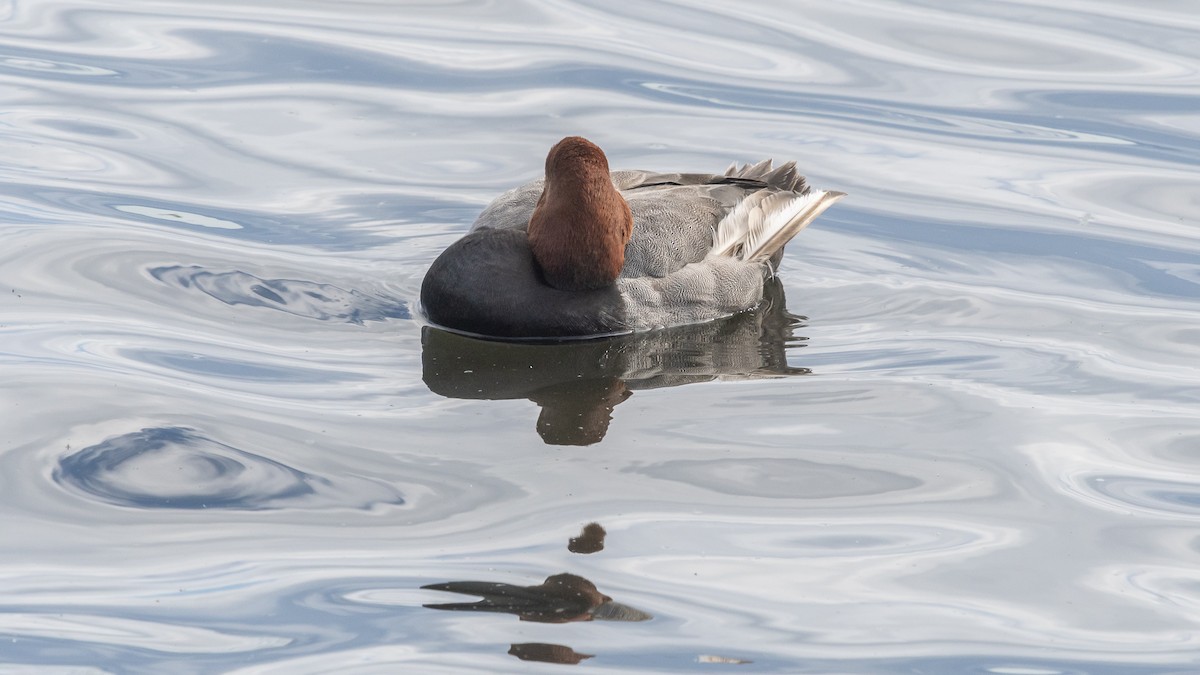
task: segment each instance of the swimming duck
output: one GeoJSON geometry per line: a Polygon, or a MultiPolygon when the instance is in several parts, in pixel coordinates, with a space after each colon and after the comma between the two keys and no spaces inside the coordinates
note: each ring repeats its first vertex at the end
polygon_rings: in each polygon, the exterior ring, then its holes
{"type": "Polygon", "coordinates": [[[610,171],[604,151],[588,140],[578,136],[561,139],[547,154],[544,178],[506,192],[485,208],[466,235],[447,248],[434,262],[422,282],[421,301],[428,319],[439,326],[475,335],[504,338],[556,338],[610,335],[711,321],[752,308],[762,299],[764,278],[775,273],[787,242],[845,193],[810,189],[792,161],[773,169],[771,160],[738,168],[735,163],[723,174],[610,171]]]}

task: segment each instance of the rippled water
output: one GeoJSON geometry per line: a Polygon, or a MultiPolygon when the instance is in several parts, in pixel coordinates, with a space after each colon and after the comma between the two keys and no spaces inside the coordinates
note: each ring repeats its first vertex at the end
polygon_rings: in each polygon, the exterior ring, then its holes
{"type": "Polygon", "coordinates": [[[1200,670],[1200,14],[1189,0],[941,3],[912,0],[851,0],[839,3],[361,2],[32,2],[0,1],[0,403],[0,510],[0,670],[55,667],[73,672],[525,672],[540,660],[618,672],[1186,673],[1200,670]],[[424,327],[414,306],[423,270],[497,192],[538,175],[547,147],[569,133],[600,142],[615,167],[719,172],[733,160],[797,159],[815,185],[851,194],[791,245],[769,306],[722,323],[606,341],[550,346],[484,344],[424,327]]]}

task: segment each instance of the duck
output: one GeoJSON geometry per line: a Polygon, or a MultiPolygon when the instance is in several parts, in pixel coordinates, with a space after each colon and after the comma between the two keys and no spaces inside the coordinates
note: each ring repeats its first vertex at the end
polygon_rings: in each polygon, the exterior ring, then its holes
{"type": "Polygon", "coordinates": [[[755,164],[731,165],[723,174],[669,173],[640,170],[611,171],[602,148],[580,136],[569,136],[556,143],[546,156],[544,177],[503,193],[484,209],[466,233],[437,256],[422,281],[419,303],[427,319],[435,326],[479,337],[502,339],[566,339],[611,336],[713,321],[755,308],[763,299],[764,281],[776,274],[787,242],[846,194],[810,188],[791,161],[774,168],[770,159],[755,164]]]}

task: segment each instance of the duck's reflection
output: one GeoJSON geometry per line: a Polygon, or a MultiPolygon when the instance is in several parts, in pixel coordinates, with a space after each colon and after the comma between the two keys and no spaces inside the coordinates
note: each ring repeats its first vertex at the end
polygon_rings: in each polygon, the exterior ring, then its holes
{"type": "MultiPolygon", "coordinates": [[[[452,611],[509,613],[524,621],[556,624],[597,620],[630,622],[645,621],[653,618],[650,614],[617,602],[602,592],[589,579],[570,573],[562,573],[548,577],[540,584],[530,586],[478,581],[454,581],[425,585],[420,588],[478,596],[480,600],[468,602],[425,604],[425,608],[452,611]]],[[[576,664],[594,655],[578,653],[568,646],[543,643],[513,643],[508,653],[522,660],[576,664]]],[[[597,523],[588,523],[580,536],[569,539],[568,550],[579,553],[593,553],[602,550],[605,529],[597,523]]]]}
{"type": "Polygon", "coordinates": [[[519,643],[512,644],[508,653],[524,661],[531,661],[575,665],[587,659],[595,657],[591,654],[581,654],[566,646],[546,643],[519,643]]]}
{"type": "Polygon", "coordinates": [[[579,536],[570,538],[568,544],[568,550],[573,553],[582,554],[592,554],[602,551],[604,547],[604,539],[607,534],[605,530],[600,524],[593,522],[585,525],[579,536]]]}
{"type": "Polygon", "coordinates": [[[611,597],[601,593],[591,581],[569,572],[549,576],[541,585],[523,586],[494,582],[460,581],[431,584],[421,588],[478,596],[483,599],[473,602],[426,604],[425,608],[454,611],[491,612],[508,613],[518,616],[520,620],[542,623],[562,623],[597,620],[620,621],[641,621],[653,618],[644,612],[613,601],[611,597]]]}
{"type": "Polygon", "coordinates": [[[606,436],[613,409],[636,390],[673,386],[716,379],[770,377],[810,373],[809,369],[789,367],[785,349],[804,340],[793,333],[803,319],[786,311],[782,286],[774,278],[766,283],[763,303],[757,309],[720,321],[605,339],[534,344],[482,340],[428,327],[423,330],[423,379],[432,392],[452,398],[497,400],[527,398],[542,408],[535,427],[545,443],[556,445],[590,445],[606,436]]]}

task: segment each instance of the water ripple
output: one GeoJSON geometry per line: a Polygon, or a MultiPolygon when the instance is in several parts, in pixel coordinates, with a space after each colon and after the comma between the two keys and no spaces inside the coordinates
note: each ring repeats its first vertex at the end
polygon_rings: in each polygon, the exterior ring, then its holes
{"type": "Polygon", "coordinates": [[[404,499],[395,490],[375,481],[355,480],[336,485],[328,479],[308,474],[271,459],[244,451],[206,437],[191,428],[158,426],[112,438],[61,458],[52,476],[56,482],[110,504],[138,508],[255,510],[303,507],[325,508],[353,495],[361,502],[360,508],[368,508],[377,503],[404,504],[404,499]]]}
{"type": "Polygon", "coordinates": [[[150,275],[161,282],[186,289],[193,288],[228,305],[243,305],[268,308],[323,321],[336,320],[357,324],[391,318],[409,319],[411,314],[404,304],[368,296],[357,290],[345,290],[332,285],[294,279],[265,279],[243,272],[212,272],[196,266],[185,267],[176,265],[156,267],[149,270],[150,275]]]}
{"type": "Polygon", "coordinates": [[[871,469],[825,464],[795,459],[778,459],[755,457],[743,457],[738,459],[699,461],[679,460],[652,465],[637,470],[647,475],[685,483],[723,494],[764,498],[825,499],[883,494],[895,491],[916,489],[922,485],[922,481],[913,477],[871,469]]]}
{"type": "Polygon", "coordinates": [[[242,653],[279,648],[289,644],[289,639],[276,637],[243,635],[201,628],[132,619],[119,619],[94,615],[70,613],[43,614],[23,612],[0,612],[0,633],[25,638],[37,638],[85,642],[178,654],[219,654],[242,653]]]}
{"type": "MultiPolygon", "coordinates": [[[[332,369],[322,370],[299,367],[292,364],[276,366],[264,363],[260,355],[255,354],[256,360],[238,359],[175,349],[164,349],[140,347],[125,347],[113,351],[114,356],[149,365],[157,369],[229,382],[289,383],[294,384],[333,384],[349,382],[359,382],[367,379],[365,375],[340,372],[332,369]]],[[[79,345],[80,350],[92,351],[92,345],[79,345]]]]}
{"type": "Polygon", "coordinates": [[[1119,475],[1097,475],[1088,477],[1081,483],[1093,492],[1125,506],[1160,514],[1169,513],[1194,517],[1200,514],[1200,483],[1119,475]]]}
{"type": "Polygon", "coordinates": [[[46,76],[87,77],[100,77],[115,76],[121,74],[116,71],[106,68],[91,65],[24,56],[0,54],[0,69],[9,69],[16,71],[37,73],[38,80],[46,76]]]}

